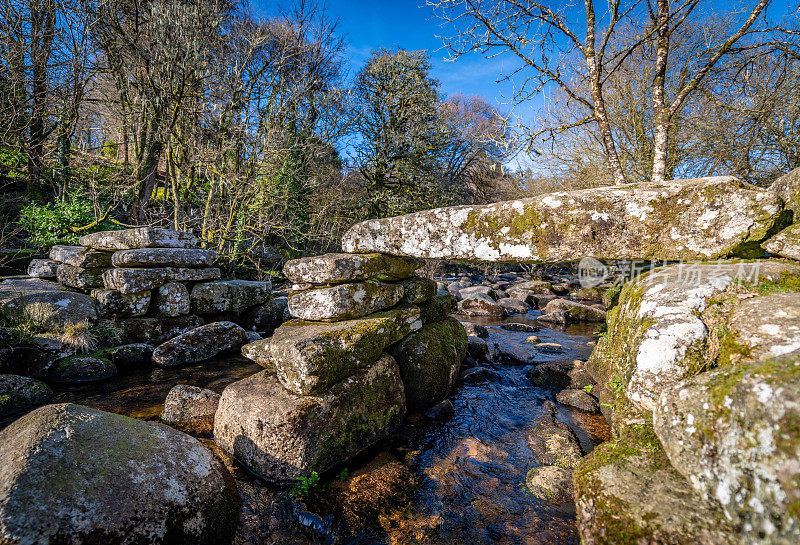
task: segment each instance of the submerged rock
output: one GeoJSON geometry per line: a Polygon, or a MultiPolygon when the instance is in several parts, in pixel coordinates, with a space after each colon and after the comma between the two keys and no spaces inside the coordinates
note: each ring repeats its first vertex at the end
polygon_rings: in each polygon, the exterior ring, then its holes
{"type": "Polygon", "coordinates": [[[0,374],[0,418],[4,418],[8,416],[21,412],[46,402],[52,397],[53,393],[51,389],[44,383],[31,378],[17,375],[7,374],[0,374]]]}
{"type": "Polygon", "coordinates": [[[410,276],[425,263],[420,260],[375,253],[369,254],[354,254],[333,253],[323,255],[292,260],[288,261],[284,266],[283,271],[287,278],[295,283],[316,283],[320,284],[333,283],[356,282],[372,279],[387,281],[401,280],[410,276]]]}
{"type": "Polygon", "coordinates": [[[486,205],[462,206],[436,209],[384,219],[369,220],[351,227],[343,236],[342,247],[349,252],[378,251],[406,256],[491,262],[502,261],[564,262],[588,256],[604,259],[705,260],[746,253],[755,249],[779,220],[783,202],[774,192],[762,190],[732,177],[713,177],[685,180],[612,186],[557,193],[486,205]]]}
{"type": "Polygon", "coordinates": [[[576,436],[569,426],[557,419],[555,414],[556,408],[552,401],[544,401],[542,408],[542,415],[534,421],[533,427],[527,436],[527,440],[537,462],[542,465],[551,465],[569,469],[574,469],[581,461],[582,453],[576,436]]]}
{"type": "Polygon", "coordinates": [[[210,390],[189,385],[177,385],[170,390],[164,403],[164,409],[161,416],[162,421],[189,433],[207,436],[213,435],[213,427],[214,417],[221,395],[210,390]]]}
{"type": "Polygon", "coordinates": [[[526,485],[531,494],[538,498],[554,504],[559,504],[573,501],[574,492],[572,478],[573,470],[556,466],[545,466],[531,469],[526,476],[526,485]]]}
{"type": "Polygon", "coordinates": [[[148,227],[138,227],[134,228],[116,231],[103,231],[82,236],[79,240],[79,245],[99,250],[112,251],[145,248],[192,248],[198,246],[198,241],[191,233],[167,229],[148,227]]]}
{"type": "Polygon", "coordinates": [[[424,413],[426,417],[432,420],[441,421],[447,420],[453,416],[455,411],[453,404],[448,398],[428,408],[424,413]]]}
{"type": "Polygon", "coordinates": [[[309,477],[313,471],[320,473],[346,460],[385,437],[401,423],[406,412],[404,392],[397,365],[391,356],[383,355],[373,364],[329,388],[324,394],[316,396],[299,396],[285,389],[273,374],[264,371],[228,386],[223,392],[215,418],[214,438],[220,447],[231,454],[252,472],[270,481],[292,481],[300,477],[309,477]]]}
{"type": "Polygon", "coordinates": [[[340,284],[333,287],[313,289],[293,293],[289,295],[288,302],[289,311],[294,316],[301,319],[314,321],[329,320],[348,320],[361,317],[396,305],[403,296],[403,286],[399,284],[389,284],[377,282],[363,282],[357,283],[340,284]]]}
{"type": "Polygon", "coordinates": [[[192,329],[158,346],[153,352],[152,360],[156,366],[169,367],[201,362],[220,354],[240,347],[247,342],[246,331],[235,323],[223,321],[208,324],[192,329]]]}
{"type": "Polygon", "coordinates": [[[0,468],[0,541],[8,543],[85,543],[217,545],[231,541],[238,516],[238,500],[232,480],[220,462],[197,440],[161,424],[150,423],[73,404],[57,404],[38,408],[0,431],[0,468]]]}
{"type": "Polygon", "coordinates": [[[463,326],[455,318],[449,318],[443,321],[425,325],[420,329],[407,336],[390,349],[398,365],[405,390],[407,409],[412,412],[418,412],[428,408],[446,398],[454,384],[467,351],[467,337],[463,326]]]}
{"type": "Polygon", "coordinates": [[[111,362],[120,370],[135,368],[152,364],[152,354],[155,348],[153,345],[144,343],[135,343],[118,346],[111,349],[108,352],[111,362]]]}
{"type": "Polygon", "coordinates": [[[414,306],[379,313],[357,320],[329,323],[318,323],[298,321],[287,322],[277,329],[271,338],[246,345],[242,351],[244,356],[269,369],[275,369],[282,385],[294,393],[304,395],[325,392],[329,387],[375,361],[387,347],[397,342],[410,333],[422,327],[418,310],[414,306]]]}

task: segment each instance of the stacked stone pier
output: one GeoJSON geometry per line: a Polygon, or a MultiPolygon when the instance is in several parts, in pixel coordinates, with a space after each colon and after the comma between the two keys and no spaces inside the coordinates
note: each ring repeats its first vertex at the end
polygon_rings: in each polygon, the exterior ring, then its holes
{"type": "Polygon", "coordinates": [[[214,436],[218,444],[256,474],[273,481],[286,481],[329,469],[380,440],[397,428],[408,411],[419,412],[445,399],[453,385],[466,351],[467,339],[463,326],[448,315],[455,310],[455,299],[449,295],[436,295],[436,282],[413,274],[423,264],[421,260],[375,253],[369,254],[330,254],[289,261],[283,272],[294,285],[288,299],[288,309],[294,318],[277,329],[271,338],[244,345],[242,353],[265,368],[262,372],[225,388],[215,418],[214,436]]]}

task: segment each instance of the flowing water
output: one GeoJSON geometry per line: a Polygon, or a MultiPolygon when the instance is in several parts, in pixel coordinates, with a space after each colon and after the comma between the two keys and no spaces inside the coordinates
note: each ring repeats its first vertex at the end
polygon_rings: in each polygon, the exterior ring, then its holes
{"type": "MultiPolygon", "coordinates": [[[[533,497],[525,488],[525,475],[536,465],[525,438],[533,422],[540,414],[543,400],[554,398],[554,390],[532,386],[523,365],[480,363],[496,373],[492,381],[475,384],[458,384],[450,397],[456,411],[452,418],[442,423],[414,417],[387,444],[393,455],[406,458],[420,485],[401,523],[387,534],[348,542],[352,543],[523,544],[577,544],[573,504],[554,506],[533,497]]],[[[168,391],[176,384],[191,384],[221,392],[227,384],[262,370],[258,365],[235,356],[193,366],[169,369],[148,368],[128,372],[103,383],[56,388],[55,402],[74,402],[146,420],[157,420],[168,391]]],[[[244,499],[244,513],[236,543],[331,543],[335,534],[323,532],[294,533],[286,522],[286,502],[291,502],[286,489],[262,483],[231,465],[244,499]]],[[[592,327],[565,330],[542,329],[535,334],[543,341],[561,344],[565,350],[560,354],[541,354],[524,340],[531,334],[500,329],[501,320],[470,319],[490,329],[489,345],[510,343],[534,355],[535,363],[556,359],[587,359],[593,344],[592,327]]],[[[604,418],[559,406],[559,418],[573,427],[585,452],[610,437],[604,418]]],[[[328,529],[337,526],[328,519],[323,525],[328,529]]],[[[340,544],[349,540],[341,536],[340,544]]]]}

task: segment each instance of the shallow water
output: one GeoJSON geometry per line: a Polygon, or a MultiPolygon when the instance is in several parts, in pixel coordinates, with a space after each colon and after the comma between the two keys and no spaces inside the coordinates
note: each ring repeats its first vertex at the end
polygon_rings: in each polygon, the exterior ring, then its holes
{"type": "MultiPolygon", "coordinates": [[[[498,373],[497,381],[477,384],[457,384],[451,396],[456,416],[443,423],[414,418],[387,442],[394,453],[405,457],[421,484],[403,519],[389,534],[370,539],[368,543],[505,544],[572,544],[578,542],[573,504],[554,506],[533,497],[525,488],[525,475],[535,464],[525,437],[533,422],[540,414],[542,401],[554,398],[554,391],[531,385],[521,365],[480,363],[498,373]]],[[[220,392],[230,383],[259,371],[263,368],[237,355],[193,366],[169,369],[147,368],[127,372],[102,383],[53,387],[56,392],[53,402],[74,402],[146,420],[158,420],[168,391],[176,384],[192,384],[220,392]]],[[[236,543],[319,543],[313,536],[293,535],[287,539],[278,504],[286,499],[286,489],[259,482],[234,466],[235,474],[244,498],[244,515],[236,543]]],[[[560,343],[566,350],[562,354],[543,354],[523,341],[532,333],[504,331],[498,319],[468,319],[489,327],[489,345],[511,343],[534,355],[536,363],[558,359],[586,359],[592,350],[594,326],[560,330],[542,329],[535,334],[544,342],[560,343]]],[[[573,427],[586,453],[608,437],[608,427],[602,417],[559,406],[559,418],[573,427]]],[[[360,458],[349,466],[351,473],[370,456],[360,458]]]]}

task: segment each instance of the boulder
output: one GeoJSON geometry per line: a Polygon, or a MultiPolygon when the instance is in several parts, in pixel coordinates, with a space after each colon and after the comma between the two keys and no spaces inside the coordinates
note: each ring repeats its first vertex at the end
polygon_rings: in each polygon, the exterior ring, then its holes
{"type": "Polygon", "coordinates": [[[522,365],[532,364],[536,362],[536,354],[526,347],[516,342],[510,342],[504,341],[495,344],[495,359],[500,362],[522,365]]]}
{"type": "Polygon", "coordinates": [[[342,248],[349,252],[378,251],[406,256],[491,262],[503,261],[568,262],[590,255],[599,259],[705,260],[751,253],[779,221],[783,201],[775,193],[757,188],[732,177],[707,178],[610,186],[556,193],[486,205],[462,206],[429,210],[390,218],[369,220],[351,227],[343,236],[342,248]]]}
{"type": "Polygon", "coordinates": [[[176,317],[143,317],[125,318],[114,321],[112,325],[118,330],[121,343],[143,343],[153,345],[158,345],[179,335],[202,325],[202,320],[195,315],[190,314],[176,317]]]}
{"type": "Polygon", "coordinates": [[[605,386],[615,377],[621,378],[619,388],[636,408],[644,412],[652,412],[660,393],[668,387],[676,384],[698,366],[698,357],[702,358],[709,341],[709,331],[701,316],[708,306],[709,300],[736,284],[755,287],[789,281],[800,276],[800,266],[778,261],[757,261],[710,264],[683,264],[658,269],[623,286],[618,305],[611,311],[608,322],[608,333],[601,337],[586,367],[598,384],[605,386]]]}
{"type": "Polygon", "coordinates": [[[278,326],[279,327],[284,321],[284,310],[277,305],[275,301],[271,300],[265,304],[252,307],[244,311],[237,322],[248,331],[260,332],[270,337],[278,326]]]}
{"type": "Polygon", "coordinates": [[[217,251],[195,248],[142,248],[117,251],[113,255],[111,259],[112,266],[121,268],[134,267],[188,267],[192,268],[199,267],[211,267],[217,258],[217,251]]]}
{"type": "Polygon", "coordinates": [[[489,297],[485,295],[476,294],[461,300],[458,304],[459,313],[469,316],[488,316],[501,317],[506,316],[507,313],[505,309],[497,304],[489,297]]]}
{"type": "Polygon", "coordinates": [[[480,367],[474,367],[467,369],[461,373],[460,378],[462,382],[470,384],[475,384],[479,383],[497,381],[500,377],[497,373],[488,368],[478,366],[480,367]]]}
{"type": "Polygon", "coordinates": [[[116,375],[117,371],[116,367],[108,360],[87,356],[77,356],[63,359],[54,363],[49,370],[48,376],[52,382],[70,383],[94,382],[108,379],[116,375]]]}
{"type": "Polygon", "coordinates": [[[230,385],[224,390],[215,416],[214,435],[217,444],[255,474],[270,481],[292,481],[316,471],[320,473],[348,459],[385,437],[401,424],[406,411],[403,387],[396,362],[388,355],[383,354],[372,364],[344,380],[334,384],[321,396],[299,396],[285,389],[272,373],[264,371],[230,385]]]}
{"type": "Polygon", "coordinates": [[[291,281],[295,283],[315,283],[319,284],[353,282],[357,282],[372,279],[384,281],[393,281],[405,279],[411,275],[425,263],[419,260],[383,254],[355,254],[331,253],[323,255],[292,260],[288,261],[283,268],[284,275],[291,281]]]}
{"type": "Polygon", "coordinates": [[[489,338],[489,334],[488,329],[484,326],[470,322],[462,322],[462,326],[463,326],[468,336],[473,336],[478,337],[484,339],[489,338]]]}
{"type": "Polygon", "coordinates": [[[215,545],[230,542],[238,517],[238,499],[232,480],[221,463],[199,441],[162,424],[150,423],[73,404],[57,404],[39,408],[14,422],[0,432],[0,468],[0,541],[7,543],[86,543],[215,545]]]}
{"type": "Polygon", "coordinates": [[[565,326],[572,322],[565,310],[558,310],[547,314],[543,314],[535,318],[535,322],[539,325],[544,327],[559,326],[565,326]]]}
{"type": "Polygon", "coordinates": [[[728,336],[722,339],[722,346],[718,355],[719,364],[724,365],[746,360],[764,360],[793,353],[800,350],[800,292],[794,291],[750,298],[742,300],[730,311],[727,323],[728,336]]]}
{"type": "Polygon", "coordinates": [[[527,441],[534,455],[536,462],[542,465],[551,465],[571,469],[577,467],[582,457],[582,452],[576,436],[569,426],[556,418],[556,409],[554,403],[548,400],[543,403],[541,416],[535,420],[532,427],[527,436],[527,441]]]}
{"type": "Polygon", "coordinates": [[[541,363],[538,363],[526,372],[526,375],[534,385],[544,388],[551,388],[560,389],[569,387],[570,383],[570,379],[568,373],[572,370],[574,366],[573,362],[566,360],[552,360],[541,363]]]}
{"type": "Polygon", "coordinates": [[[762,247],[769,252],[789,259],[800,260],[800,222],[783,230],[763,243],[762,247]]]}
{"type": "Polygon", "coordinates": [[[95,289],[91,291],[91,295],[96,301],[99,316],[104,318],[117,317],[125,317],[140,316],[146,314],[150,305],[151,297],[151,291],[148,290],[125,294],[117,290],[95,289]]]}
{"type": "Polygon", "coordinates": [[[167,281],[165,269],[157,268],[118,268],[108,270],[103,274],[102,278],[106,289],[113,290],[117,290],[125,294],[151,290],[158,287],[167,281]]]}
{"type": "Polygon", "coordinates": [[[166,280],[172,282],[196,282],[214,280],[221,278],[221,270],[215,267],[197,268],[175,267],[164,267],[166,280]]]}
{"type": "Polygon", "coordinates": [[[207,436],[213,435],[213,425],[214,417],[221,395],[210,390],[189,385],[177,385],[170,390],[164,403],[164,409],[161,416],[162,421],[166,423],[189,433],[207,436]]]}
{"type": "Polygon", "coordinates": [[[546,304],[542,314],[551,314],[560,311],[565,311],[569,323],[577,323],[588,322],[601,323],[606,321],[606,312],[584,304],[564,299],[555,299],[546,304]]]}
{"type": "Polygon", "coordinates": [[[52,397],[53,393],[51,389],[44,383],[28,377],[10,374],[0,374],[0,418],[5,418],[9,416],[29,409],[46,402],[52,397]]]}
{"type": "Polygon", "coordinates": [[[556,466],[546,466],[531,469],[526,476],[526,485],[528,489],[535,497],[553,504],[561,504],[573,501],[574,492],[572,480],[573,470],[556,466]]]}
{"type": "Polygon", "coordinates": [[[256,305],[266,304],[271,299],[271,283],[263,282],[239,280],[230,280],[226,281],[217,281],[198,283],[191,290],[191,301],[192,311],[199,314],[207,314],[225,312],[238,312],[256,305]]]}
{"type": "Polygon", "coordinates": [[[304,395],[323,393],[331,386],[375,361],[387,347],[422,327],[418,310],[414,306],[380,313],[356,320],[328,323],[316,323],[294,320],[285,323],[275,331],[272,337],[246,345],[242,351],[243,355],[269,369],[275,369],[282,385],[293,393],[304,395]]]}
{"type": "Polygon", "coordinates": [[[460,289],[459,294],[461,299],[465,299],[477,295],[485,296],[493,300],[497,298],[496,290],[488,286],[479,285],[481,286],[472,286],[460,289]]]}
{"type": "Polygon", "coordinates": [[[462,324],[453,318],[447,318],[446,320],[425,325],[420,329],[408,335],[389,350],[398,364],[405,391],[407,409],[412,412],[421,412],[446,398],[455,382],[467,351],[467,336],[462,324]]]}
{"type": "Polygon", "coordinates": [[[641,425],[627,428],[622,437],[598,446],[584,459],[573,473],[578,528],[582,543],[587,545],[654,544],[681,544],[730,545],[749,543],[740,538],[717,504],[703,500],[684,477],[672,468],[651,428],[641,425]]]}
{"type": "Polygon", "coordinates": [[[448,399],[444,399],[444,400],[427,409],[424,413],[425,417],[437,421],[445,421],[454,416],[455,410],[453,403],[448,399]]]}
{"type": "Polygon", "coordinates": [[[377,282],[362,282],[358,283],[341,284],[326,288],[313,289],[290,294],[288,299],[289,311],[295,317],[305,320],[317,321],[324,320],[349,320],[392,307],[398,303],[403,295],[403,286],[399,284],[389,284],[377,282]]]}
{"type": "Polygon", "coordinates": [[[159,228],[147,227],[134,228],[116,231],[103,231],[82,236],[79,240],[80,245],[100,250],[111,251],[145,248],[195,248],[198,244],[197,239],[190,233],[159,228]]]}
{"type": "Polygon", "coordinates": [[[728,519],[742,528],[748,543],[788,544],[800,542],[800,489],[797,484],[800,480],[800,402],[800,350],[792,354],[760,361],[748,361],[703,373],[685,382],[666,388],[660,395],[654,413],[654,427],[672,465],[709,501],[719,502],[728,519]]]}
{"type": "Polygon", "coordinates": [[[87,269],[98,268],[107,269],[111,267],[111,258],[112,254],[108,252],[94,250],[90,248],[84,248],[78,252],[66,252],[61,261],[65,264],[74,267],[87,269]]]}
{"type": "Polygon", "coordinates": [[[398,304],[418,304],[428,302],[436,295],[437,291],[436,282],[430,279],[414,276],[398,283],[403,287],[403,296],[398,304]]]}
{"type": "Polygon", "coordinates": [[[597,400],[583,389],[563,389],[556,396],[556,401],[564,405],[570,406],[586,412],[595,413],[600,412],[600,406],[597,400]]]}
{"type": "Polygon", "coordinates": [[[435,295],[430,301],[419,305],[421,319],[424,324],[441,321],[457,311],[457,300],[449,294],[435,295]]]}
{"type": "Polygon", "coordinates": [[[32,259],[28,265],[27,272],[28,276],[38,278],[54,279],[57,275],[58,262],[48,259],[32,259]]]}
{"type": "Polygon", "coordinates": [[[64,263],[72,257],[81,253],[87,249],[82,246],[53,245],[49,253],[49,258],[54,261],[60,263],[64,263]]]}
{"type": "Polygon", "coordinates": [[[113,348],[108,351],[108,355],[111,361],[118,370],[122,370],[131,369],[152,364],[152,354],[155,348],[153,345],[142,343],[135,343],[118,346],[113,348]]]}
{"type": "Polygon", "coordinates": [[[769,189],[773,192],[778,195],[784,200],[786,209],[793,211],[795,223],[800,217],[800,168],[796,168],[775,180],[769,189]]]}
{"type": "Polygon", "coordinates": [[[482,338],[475,336],[467,336],[467,351],[469,356],[473,358],[477,362],[490,362],[492,358],[491,352],[488,343],[482,338]]]}
{"type": "Polygon", "coordinates": [[[56,277],[58,282],[64,286],[81,289],[88,289],[100,287],[104,286],[103,275],[107,268],[94,268],[90,269],[72,266],[67,264],[59,264],[56,271],[56,277]]]}
{"type": "Polygon", "coordinates": [[[240,347],[246,343],[247,339],[245,330],[236,324],[224,321],[207,324],[190,330],[159,345],[153,352],[152,359],[155,365],[163,367],[170,367],[200,362],[210,359],[217,355],[240,347]]]}
{"type": "Polygon", "coordinates": [[[502,298],[497,301],[497,305],[501,307],[506,310],[507,314],[525,314],[530,308],[528,304],[523,301],[517,299],[509,298],[502,298]]]}
{"type": "Polygon", "coordinates": [[[155,312],[161,315],[173,317],[190,313],[190,295],[188,290],[184,284],[173,282],[169,282],[154,290],[153,303],[153,308],[155,312]]]}
{"type": "Polygon", "coordinates": [[[6,316],[13,320],[29,321],[38,327],[49,330],[58,329],[66,325],[81,324],[88,322],[96,322],[97,316],[94,300],[88,295],[67,291],[54,282],[32,279],[11,279],[0,282],[0,305],[6,316]]]}

